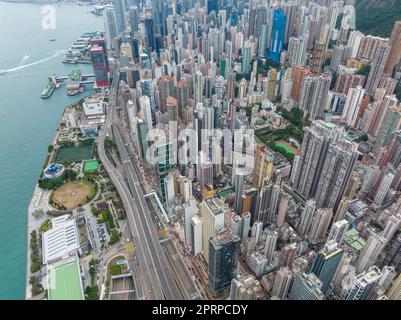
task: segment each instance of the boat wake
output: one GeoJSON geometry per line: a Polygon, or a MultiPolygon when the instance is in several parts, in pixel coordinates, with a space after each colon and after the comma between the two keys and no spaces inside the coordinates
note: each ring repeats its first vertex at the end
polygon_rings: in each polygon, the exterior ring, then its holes
{"type": "MultiPolygon", "coordinates": [[[[36,65],[43,63],[49,60],[53,59],[58,56],[59,56],[65,52],[64,48],[60,50],[57,50],[55,53],[48,57],[32,62],[27,64],[21,65],[17,67],[8,69],[0,69],[0,75],[9,73],[13,72],[30,67],[36,65]]],[[[23,59],[24,60],[28,59],[30,55],[26,55],[23,59]]],[[[22,60],[21,63],[23,62],[22,60]]]]}
{"type": "Polygon", "coordinates": [[[30,55],[30,54],[27,53],[21,60],[19,64],[19,66],[25,65],[23,64],[29,59],[30,55]]]}

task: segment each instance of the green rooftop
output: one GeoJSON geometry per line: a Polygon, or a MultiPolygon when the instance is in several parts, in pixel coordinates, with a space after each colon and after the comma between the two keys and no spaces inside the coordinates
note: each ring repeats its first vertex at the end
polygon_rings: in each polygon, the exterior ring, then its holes
{"type": "Polygon", "coordinates": [[[94,172],[98,170],[99,164],[97,160],[89,160],[84,162],[83,172],[86,173],[94,172]]]}
{"type": "Polygon", "coordinates": [[[366,243],[364,239],[360,237],[358,231],[354,229],[352,229],[345,233],[344,238],[344,242],[352,248],[358,251],[362,250],[366,243]]]}
{"type": "Polygon", "coordinates": [[[217,193],[217,196],[225,201],[226,200],[228,196],[235,194],[234,190],[231,188],[228,188],[224,189],[224,190],[217,193]]]}
{"type": "Polygon", "coordinates": [[[54,268],[49,268],[49,291],[48,295],[50,300],[84,300],[84,298],[78,263],[77,260],[73,260],[61,265],[54,268]]]}

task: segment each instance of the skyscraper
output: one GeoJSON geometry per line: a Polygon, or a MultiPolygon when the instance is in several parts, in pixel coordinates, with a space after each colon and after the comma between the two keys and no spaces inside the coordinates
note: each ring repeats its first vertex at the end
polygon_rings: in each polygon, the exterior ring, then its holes
{"type": "Polygon", "coordinates": [[[285,267],[278,270],[275,277],[274,284],[273,282],[272,296],[276,296],[282,300],[286,299],[286,297],[291,286],[293,278],[293,273],[290,268],[285,267]]]}
{"type": "Polygon", "coordinates": [[[137,6],[132,6],[130,7],[129,8],[129,17],[131,33],[132,37],[138,30],[139,18],[139,11],[137,6]]]}
{"type": "Polygon", "coordinates": [[[117,33],[120,34],[124,32],[126,27],[125,10],[124,0],[112,0],[115,12],[117,29],[117,33]]]}
{"type": "Polygon", "coordinates": [[[115,12],[114,8],[106,7],[103,12],[104,25],[106,42],[107,42],[107,46],[110,48],[113,47],[113,41],[114,39],[117,35],[117,26],[115,12]]]}
{"type": "Polygon", "coordinates": [[[315,198],[317,208],[332,208],[336,211],[339,203],[345,192],[354,166],[357,159],[356,145],[346,138],[343,129],[332,124],[318,120],[312,122],[311,127],[306,128],[300,156],[295,156],[291,177],[293,188],[306,199],[315,198]]]}
{"type": "Polygon", "coordinates": [[[341,117],[342,121],[348,126],[355,127],[356,124],[360,106],[364,97],[365,91],[361,86],[357,86],[356,88],[350,88],[346,99],[343,111],[341,117]]]}
{"type": "Polygon", "coordinates": [[[272,264],[274,257],[274,253],[275,253],[278,236],[278,235],[277,231],[269,231],[267,234],[263,253],[267,258],[267,264],[270,265],[272,264]]]}
{"type": "Polygon", "coordinates": [[[224,227],[224,211],[221,205],[217,199],[211,198],[203,200],[201,208],[202,218],[202,247],[204,255],[205,260],[208,261],[209,257],[209,239],[212,237],[220,230],[224,227]]]}
{"type": "Polygon", "coordinates": [[[390,49],[388,42],[382,42],[377,48],[372,62],[371,67],[367,81],[366,86],[366,90],[369,94],[373,94],[378,87],[380,81],[382,77],[385,65],[389,55],[390,49]]]}
{"type": "Polygon", "coordinates": [[[383,120],[380,125],[376,139],[376,143],[375,147],[378,148],[385,146],[390,142],[392,138],[394,133],[400,128],[401,122],[401,108],[398,104],[397,106],[389,106],[385,112],[383,120]]]}
{"type": "Polygon", "coordinates": [[[302,82],[300,95],[299,102],[299,108],[303,110],[304,118],[311,119],[309,120],[323,119],[325,110],[327,105],[328,94],[331,82],[331,75],[327,73],[319,75],[309,75],[304,78],[302,82]]]}
{"type": "Polygon", "coordinates": [[[231,283],[230,296],[230,300],[256,300],[260,296],[262,288],[258,280],[256,280],[254,275],[248,274],[246,275],[237,275],[237,277],[233,278],[231,283]]]}
{"type": "Polygon", "coordinates": [[[378,258],[386,243],[386,239],[372,230],[370,230],[370,234],[367,241],[365,245],[360,253],[356,262],[356,268],[357,272],[361,273],[367,270],[375,264],[377,259],[378,258]]]}
{"type": "Polygon", "coordinates": [[[293,284],[289,293],[289,300],[323,300],[324,296],[321,290],[322,282],[317,278],[315,274],[311,273],[307,274],[303,273],[302,274],[298,274],[294,276],[293,284]]]}
{"type": "Polygon", "coordinates": [[[316,43],[313,52],[313,54],[311,62],[311,70],[312,72],[317,74],[321,72],[323,64],[324,64],[325,60],[324,61],[325,55],[325,49],[326,47],[324,43],[316,43]]]}
{"type": "Polygon", "coordinates": [[[343,254],[343,250],[339,247],[335,241],[328,241],[325,245],[324,249],[317,253],[316,257],[310,270],[312,272],[322,281],[322,285],[321,290],[325,294],[341,260],[343,254]]]}
{"type": "Polygon", "coordinates": [[[145,24],[146,39],[146,43],[147,47],[151,50],[153,50],[156,48],[155,45],[155,41],[154,24],[154,20],[151,18],[147,17],[144,22],[145,24]]]}
{"type": "Polygon", "coordinates": [[[391,184],[394,178],[394,174],[390,172],[387,173],[383,175],[380,183],[376,191],[376,193],[373,200],[374,204],[377,208],[381,207],[389,191],[391,186],[391,184]]]}
{"type": "Polygon", "coordinates": [[[102,47],[95,45],[90,49],[90,55],[94,73],[95,75],[95,81],[96,87],[100,88],[109,86],[108,71],[107,55],[102,47]]]}
{"type": "Polygon", "coordinates": [[[401,55],[401,21],[396,21],[389,41],[389,44],[391,48],[389,54],[384,70],[385,75],[391,77],[393,73],[394,69],[395,66],[400,63],[401,55]]]}
{"type": "Polygon", "coordinates": [[[192,255],[196,255],[202,251],[202,221],[198,216],[194,216],[191,220],[190,226],[191,252],[192,255]]]}
{"type": "Polygon", "coordinates": [[[312,244],[316,244],[321,241],[324,236],[326,235],[333,213],[331,209],[323,208],[325,209],[317,209],[312,223],[311,228],[309,235],[309,240],[312,244]]]}
{"type": "Polygon", "coordinates": [[[338,245],[341,245],[345,234],[348,231],[349,223],[347,220],[343,219],[332,224],[329,235],[327,241],[327,242],[331,241],[335,241],[338,245]]]}
{"type": "Polygon", "coordinates": [[[298,231],[301,235],[305,235],[309,233],[314,217],[316,209],[316,204],[314,200],[313,199],[309,199],[306,203],[304,208],[301,214],[301,219],[298,227],[298,231]]]}
{"type": "Polygon", "coordinates": [[[368,271],[365,271],[357,275],[353,274],[350,274],[344,277],[342,284],[341,298],[345,300],[369,300],[370,296],[372,293],[377,283],[382,276],[381,272],[376,266],[372,266],[368,271]]]}
{"type": "Polygon", "coordinates": [[[395,281],[392,286],[388,294],[389,301],[390,300],[401,300],[401,274],[400,274],[395,281]]]}
{"type": "Polygon", "coordinates": [[[280,62],[280,56],[283,49],[285,40],[286,22],[286,15],[280,10],[276,9],[274,12],[273,24],[269,49],[268,58],[269,59],[277,63],[280,62]]]}
{"type": "Polygon", "coordinates": [[[241,72],[242,74],[246,74],[250,72],[251,64],[251,45],[249,41],[245,41],[244,45],[242,49],[242,53],[241,72]]]}
{"type": "Polygon", "coordinates": [[[209,248],[208,271],[208,276],[209,288],[213,296],[217,297],[223,295],[230,287],[234,274],[235,269],[237,268],[240,239],[237,235],[233,234],[229,229],[225,229],[210,238],[208,242],[209,248]]]}

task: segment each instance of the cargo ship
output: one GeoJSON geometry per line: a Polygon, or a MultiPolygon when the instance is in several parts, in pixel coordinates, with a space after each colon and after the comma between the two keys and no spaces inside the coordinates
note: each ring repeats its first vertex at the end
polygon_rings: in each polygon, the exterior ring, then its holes
{"type": "Polygon", "coordinates": [[[42,92],[41,97],[42,99],[46,99],[50,97],[53,93],[56,87],[55,83],[53,81],[49,81],[46,87],[42,92]]]}

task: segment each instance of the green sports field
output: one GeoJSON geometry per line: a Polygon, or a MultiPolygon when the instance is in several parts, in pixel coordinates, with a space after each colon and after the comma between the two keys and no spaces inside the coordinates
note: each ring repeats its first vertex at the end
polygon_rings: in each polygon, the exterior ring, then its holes
{"type": "Polygon", "coordinates": [[[286,152],[291,153],[295,156],[300,154],[299,151],[284,141],[282,140],[275,142],[275,144],[278,148],[279,147],[283,148],[286,152]]]}
{"type": "Polygon", "coordinates": [[[93,154],[93,144],[89,144],[91,145],[84,145],[71,147],[61,148],[57,149],[55,157],[54,162],[62,162],[60,161],[67,162],[82,162],[80,161],[91,159],[93,154]]]}
{"type": "Polygon", "coordinates": [[[76,260],[61,265],[54,268],[49,268],[49,300],[82,300],[84,299],[78,264],[76,260]]]}
{"type": "Polygon", "coordinates": [[[91,160],[89,161],[85,161],[84,164],[83,172],[86,173],[97,171],[99,165],[97,160],[91,160]]]}

